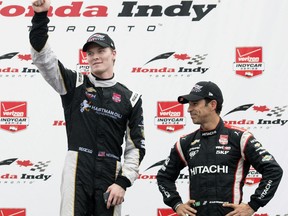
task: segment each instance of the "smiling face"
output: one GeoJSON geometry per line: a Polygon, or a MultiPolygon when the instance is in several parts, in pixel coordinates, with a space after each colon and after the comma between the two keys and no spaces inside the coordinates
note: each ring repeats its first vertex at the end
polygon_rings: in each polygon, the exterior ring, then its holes
{"type": "Polygon", "coordinates": [[[93,43],[88,47],[87,52],[87,61],[91,68],[91,73],[92,73],[96,76],[103,79],[108,79],[112,77],[113,75],[113,70],[114,64],[116,57],[116,51],[109,47],[104,48],[95,43],[93,43]]]}
{"type": "Polygon", "coordinates": [[[189,104],[188,111],[194,124],[200,124],[203,129],[206,130],[214,129],[219,121],[219,117],[215,110],[217,105],[217,104],[216,100],[212,100],[206,102],[204,98],[200,100],[196,101],[189,101],[189,104]]]}
{"type": "Polygon", "coordinates": [[[210,110],[208,104],[206,104],[204,99],[197,101],[189,101],[189,104],[188,111],[190,114],[190,116],[194,124],[199,124],[203,123],[208,116],[209,116],[210,110]]]}

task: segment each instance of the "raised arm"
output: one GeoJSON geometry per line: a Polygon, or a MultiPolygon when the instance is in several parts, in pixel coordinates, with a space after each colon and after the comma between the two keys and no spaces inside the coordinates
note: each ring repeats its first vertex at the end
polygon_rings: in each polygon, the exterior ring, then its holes
{"type": "Polygon", "coordinates": [[[32,19],[32,26],[31,30],[29,34],[30,43],[32,47],[31,52],[33,64],[37,66],[41,74],[48,83],[61,95],[65,95],[67,92],[62,75],[61,70],[64,71],[64,68],[52,50],[48,43],[48,24],[50,20],[47,15],[50,7],[50,0],[35,0],[31,3],[35,13],[32,19]]]}

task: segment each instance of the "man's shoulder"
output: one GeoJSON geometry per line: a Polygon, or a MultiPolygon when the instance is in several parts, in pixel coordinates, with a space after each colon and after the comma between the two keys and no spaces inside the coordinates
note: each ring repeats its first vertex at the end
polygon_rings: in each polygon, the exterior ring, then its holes
{"type": "Polygon", "coordinates": [[[235,139],[239,139],[243,137],[244,136],[249,136],[253,134],[248,130],[249,129],[239,127],[229,124],[224,124],[224,126],[228,133],[230,138],[235,139]]]}
{"type": "Polygon", "coordinates": [[[117,81],[115,87],[121,89],[123,91],[132,92],[130,93],[134,92],[136,92],[138,91],[134,89],[129,87],[125,84],[121,82],[117,81]]]}
{"type": "Polygon", "coordinates": [[[137,91],[133,91],[130,89],[125,85],[123,83],[117,82],[115,86],[112,88],[115,88],[116,89],[119,94],[120,92],[121,97],[127,98],[125,99],[128,101],[130,101],[131,106],[134,107],[136,103],[140,100],[141,102],[142,98],[141,100],[142,95],[138,92],[137,91]]]}
{"type": "Polygon", "coordinates": [[[234,131],[241,133],[243,133],[247,131],[247,129],[235,126],[236,125],[233,125],[225,123],[224,126],[227,130],[234,131]]]}
{"type": "Polygon", "coordinates": [[[201,138],[200,137],[200,132],[199,134],[200,129],[198,129],[194,131],[187,134],[185,134],[181,136],[180,137],[180,141],[184,141],[183,142],[190,140],[189,141],[197,139],[201,138]]]}
{"type": "Polygon", "coordinates": [[[117,82],[115,86],[115,88],[119,89],[120,90],[130,96],[133,95],[137,95],[141,96],[141,94],[137,91],[128,87],[124,84],[120,82],[117,82]]]}
{"type": "Polygon", "coordinates": [[[133,91],[124,84],[120,82],[117,81],[115,85],[112,87],[119,90],[120,91],[125,93],[129,95],[130,93],[131,95],[133,91]]]}

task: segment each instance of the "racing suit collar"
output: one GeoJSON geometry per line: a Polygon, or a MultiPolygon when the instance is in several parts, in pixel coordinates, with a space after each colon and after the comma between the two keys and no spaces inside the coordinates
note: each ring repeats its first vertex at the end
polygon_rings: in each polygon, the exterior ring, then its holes
{"type": "Polygon", "coordinates": [[[114,75],[113,76],[111,79],[100,79],[95,76],[94,77],[91,73],[87,75],[89,76],[88,77],[91,83],[96,87],[109,87],[114,86],[117,82],[114,75]]]}
{"type": "Polygon", "coordinates": [[[200,127],[201,136],[203,137],[206,137],[216,135],[223,124],[223,120],[220,118],[219,122],[215,129],[207,131],[203,131],[200,127]]]}

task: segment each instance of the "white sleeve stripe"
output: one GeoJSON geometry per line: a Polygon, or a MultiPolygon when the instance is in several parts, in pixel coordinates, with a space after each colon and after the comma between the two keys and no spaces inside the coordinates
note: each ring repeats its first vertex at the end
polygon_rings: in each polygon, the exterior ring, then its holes
{"type": "Polygon", "coordinates": [[[177,141],[176,145],[176,149],[180,157],[185,164],[186,166],[187,164],[187,162],[183,153],[180,143],[180,141],[177,141]]]}
{"type": "Polygon", "coordinates": [[[76,83],[76,88],[83,84],[84,78],[83,74],[78,72],[75,74],[77,74],[76,83]]]}
{"type": "Polygon", "coordinates": [[[125,140],[126,138],[126,144],[124,154],[124,160],[122,166],[122,175],[126,177],[130,180],[131,184],[131,186],[138,177],[139,171],[139,162],[140,156],[139,149],[136,148],[134,143],[130,135],[130,131],[129,127],[127,127],[125,140]]]}
{"type": "Polygon", "coordinates": [[[141,95],[139,93],[135,92],[133,92],[130,98],[130,101],[133,108],[139,99],[141,95]]]}
{"type": "Polygon", "coordinates": [[[251,136],[251,134],[247,131],[245,131],[242,135],[240,141],[240,148],[241,156],[242,156],[239,160],[238,165],[237,163],[237,168],[235,172],[235,179],[233,189],[233,203],[238,204],[240,204],[239,203],[241,199],[240,184],[243,177],[243,166],[245,158],[244,150],[248,140],[251,136]]]}
{"type": "Polygon", "coordinates": [[[232,202],[235,204],[239,204],[241,199],[240,184],[241,181],[243,177],[243,165],[244,161],[243,158],[240,158],[239,162],[238,162],[236,171],[235,172],[235,177],[234,177],[235,179],[233,187],[233,198],[232,202]]]}
{"type": "Polygon", "coordinates": [[[251,133],[250,133],[247,131],[246,131],[242,134],[240,142],[241,154],[242,157],[245,161],[245,155],[244,153],[245,147],[249,138],[252,136],[251,133]]]}

